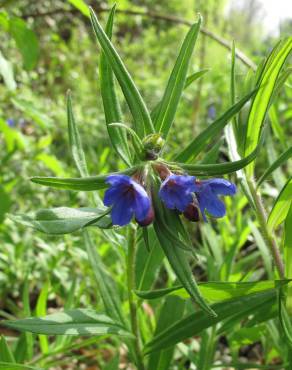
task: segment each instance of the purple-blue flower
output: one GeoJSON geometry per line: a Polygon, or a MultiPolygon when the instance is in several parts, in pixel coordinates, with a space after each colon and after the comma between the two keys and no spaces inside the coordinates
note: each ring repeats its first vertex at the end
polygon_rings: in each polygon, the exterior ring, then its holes
{"type": "Polygon", "coordinates": [[[8,126],[11,127],[15,127],[15,123],[16,124],[14,119],[12,118],[8,118],[7,121],[6,120],[8,126]]]}
{"type": "Polygon", "coordinates": [[[176,175],[172,174],[165,179],[161,186],[159,193],[160,198],[162,199],[168,209],[176,209],[182,212],[184,212],[189,204],[193,202],[193,197],[192,193],[196,191],[195,178],[194,176],[182,175],[176,175]]]}
{"type": "Polygon", "coordinates": [[[205,209],[211,216],[218,217],[216,218],[225,216],[226,211],[224,203],[218,198],[218,195],[234,195],[236,192],[236,185],[224,179],[215,178],[208,180],[196,181],[196,194],[201,212],[204,219],[206,221],[205,209]]]}
{"type": "Polygon", "coordinates": [[[129,223],[134,215],[138,222],[143,222],[146,218],[149,212],[151,206],[151,202],[145,189],[137,182],[127,175],[111,175],[107,177],[106,181],[111,187],[105,192],[104,201],[104,206],[112,206],[111,215],[112,221],[114,225],[123,226],[129,223]]]}

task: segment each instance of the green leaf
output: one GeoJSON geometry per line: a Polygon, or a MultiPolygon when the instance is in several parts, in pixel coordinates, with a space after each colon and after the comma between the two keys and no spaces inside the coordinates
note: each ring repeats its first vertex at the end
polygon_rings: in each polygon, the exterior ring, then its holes
{"type": "Polygon", "coordinates": [[[217,313],[217,317],[211,317],[205,311],[200,311],[187,316],[181,320],[155,336],[151,341],[146,344],[144,351],[147,354],[167,348],[188,338],[198,335],[207,328],[212,326],[233,315],[240,313],[242,318],[246,317],[246,313],[253,309],[256,313],[256,309],[265,305],[269,305],[276,300],[276,290],[270,290],[268,291],[252,294],[251,294],[226,301],[222,303],[218,303],[211,306],[213,310],[217,313]]]}
{"type": "Polygon", "coordinates": [[[1,370],[45,370],[42,368],[29,366],[21,364],[13,364],[6,362],[0,361],[0,366],[1,370]]]}
{"type": "Polygon", "coordinates": [[[12,63],[7,60],[0,51],[0,74],[3,78],[5,84],[8,90],[14,91],[15,90],[17,86],[14,78],[13,67],[12,63]]]}
{"type": "Polygon", "coordinates": [[[175,159],[179,162],[187,162],[193,159],[204,149],[208,142],[216,136],[229,122],[232,117],[239,112],[246,103],[256,92],[256,90],[254,90],[248,94],[224,113],[224,114],[211,124],[201,133],[187,145],[185,149],[178,154],[175,159]]]}
{"type": "MultiPolygon", "coordinates": [[[[47,302],[49,291],[50,285],[49,281],[46,281],[43,285],[38,298],[36,306],[36,316],[42,316],[46,315],[47,307],[47,302]]],[[[39,335],[39,336],[40,347],[42,354],[48,353],[49,349],[49,345],[47,337],[43,335],[39,335]]]]}
{"type": "Polygon", "coordinates": [[[89,8],[88,10],[88,5],[82,0],[68,0],[68,2],[81,12],[84,16],[89,17],[90,15],[89,8]]]}
{"type": "MultiPolygon", "coordinates": [[[[292,227],[291,229],[292,221],[292,205],[291,203],[289,211],[285,220],[284,231],[284,241],[283,245],[284,245],[285,266],[286,274],[287,278],[292,278],[292,227]]],[[[287,289],[287,293],[286,306],[287,310],[291,315],[292,311],[292,288],[291,283],[289,283],[287,289]]]]}
{"type": "MultiPolygon", "coordinates": [[[[170,211],[164,207],[157,195],[155,195],[154,203],[155,211],[155,215],[154,228],[161,247],[163,250],[168,260],[178,279],[194,300],[209,316],[216,316],[216,314],[207,304],[200,293],[193,275],[187,256],[183,250],[177,246],[177,242],[179,235],[175,238],[173,238],[172,234],[169,234],[169,230],[165,228],[164,215],[172,211],[170,211]]],[[[173,228],[173,233],[175,233],[177,229],[173,228]]],[[[169,225],[171,229],[173,227],[169,225]]]]}
{"type": "Polygon", "coordinates": [[[138,167],[133,167],[129,169],[122,172],[118,172],[105,175],[93,176],[86,177],[80,178],[68,178],[46,177],[32,177],[31,180],[33,182],[41,185],[64,189],[80,191],[90,191],[103,189],[107,187],[106,179],[109,175],[116,174],[125,174],[130,175],[136,171],[138,167]]]}
{"type": "Polygon", "coordinates": [[[187,72],[189,64],[201,25],[201,16],[199,16],[198,22],[191,27],[184,40],[175,64],[171,74],[161,102],[159,111],[154,124],[157,131],[161,132],[166,139],[173,122],[175,115],[186,81],[187,72]]]}
{"type": "MultiPolygon", "coordinates": [[[[249,155],[257,147],[265,118],[269,108],[270,104],[278,78],[280,72],[286,59],[292,50],[292,37],[289,37],[279,43],[270,54],[261,74],[259,82],[259,89],[253,101],[249,115],[248,120],[245,147],[245,155],[249,155]]],[[[252,175],[253,169],[253,165],[251,165],[247,168],[249,175],[252,175]]]]}
{"type": "Polygon", "coordinates": [[[200,78],[209,71],[208,67],[207,69],[203,69],[196,72],[188,76],[187,77],[185,82],[184,89],[188,88],[192,83],[200,78]]]}
{"type": "Polygon", "coordinates": [[[119,295],[117,291],[115,283],[110,275],[107,271],[93,243],[87,230],[84,230],[83,233],[86,249],[88,254],[88,258],[90,263],[98,285],[99,290],[107,315],[113,319],[121,323],[125,324],[125,320],[123,316],[122,307],[119,295]]]}
{"type": "Polygon", "coordinates": [[[109,64],[113,70],[122,90],[133,117],[135,130],[140,138],[141,138],[148,134],[154,133],[154,129],[150,115],[144,102],[139,92],[130,75],[117,52],[99,23],[97,18],[92,8],[90,8],[90,12],[91,20],[94,32],[105,55],[109,64]]]}
{"type": "Polygon", "coordinates": [[[100,314],[93,310],[89,309],[75,309],[56,313],[40,318],[33,317],[25,319],[1,321],[1,325],[20,331],[28,331],[33,333],[49,335],[76,335],[80,336],[93,335],[103,335],[112,334],[124,337],[132,337],[132,334],[127,331],[122,325],[114,321],[104,314],[100,314]]]}
{"type": "MultiPolygon", "coordinates": [[[[188,76],[185,81],[184,90],[188,88],[192,83],[200,78],[206,73],[210,70],[208,69],[202,69],[188,76]]],[[[152,122],[153,121],[155,121],[160,111],[162,102],[161,100],[154,108],[151,113],[152,122]]]]}
{"type": "Polygon", "coordinates": [[[269,229],[272,230],[276,228],[277,226],[283,222],[287,215],[291,204],[292,202],[292,178],[289,178],[282,190],[280,192],[277,198],[269,215],[267,223],[269,229]]]}
{"type": "MultiPolygon", "coordinates": [[[[103,51],[100,56],[99,72],[101,94],[103,102],[104,112],[108,133],[113,147],[123,160],[129,165],[131,164],[131,154],[128,145],[126,132],[119,127],[109,126],[112,122],[122,122],[122,115],[118,99],[115,90],[115,84],[113,71],[103,51]]],[[[111,41],[115,9],[115,5],[109,15],[105,30],[105,32],[111,41]]]]}
{"type": "Polygon", "coordinates": [[[128,132],[130,135],[132,139],[132,142],[135,153],[138,158],[143,159],[144,159],[144,147],[142,142],[139,137],[133,129],[122,123],[112,123],[107,126],[109,127],[118,127],[128,132]]]}
{"type": "Polygon", "coordinates": [[[10,349],[4,337],[2,336],[0,336],[0,363],[1,361],[9,363],[15,363],[15,360],[13,354],[10,349]]]}
{"type": "Polygon", "coordinates": [[[69,142],[73,158],[78,169],[78,170],[82,177],[85,177],[89,175],[88,171],[85,157],[80,136],[76,124],[72,108],[72,104],[71,95],[68,91],[67,98],[67,118],[68,124],[69,142]]]}
{"type": "Polygon", "coordinates": [[[250,162],[254,160],[257,155],[258,149],[257,149],[248,156],[237,161],[230,162],[217,164],[199,164],[197,165],[181,163],[172,163],[169,165],[173,165],[173,168],[180,167],[185,170],[191,175],[202,176],[211,176],[228,174],[234,172],[238,171],[238,170],[243,168],[249,164],[250,162]]]}
{"type": "MultiPolygon", "coordinates": [[[[158,334],[172,324],[179,320],[183,315],[185,307],[185,302],[177,297],[167,297],[160,311],[158,320],[154,335],[158,334]]],[[[168,370],[170,367],[174,352],[174,346],[169,349],[154,353],[149,357],[148,368],[152,370],[168,370]]]]}
{"type": "Polygon", "coordinates": [[[39,47],[38,40],[35,33],[30,29],[27,26],[26,22],[20,18],[14,17],[9,20],[9,31],[14,39],[19,50],[22,56],[24,68],[28,70],[32,70],[36,65],[38,61],[40,52],[39,47]]]}
{"type": "Polygon", "coordinates": [[[257,186],[260,186],[267,178],[270,174],[283,164],[290,158],[292,157],[292,146],[289,148],[276,159],[272,164],[263,174],[260,178],[257,183],[257,186]]]}
{"type": "Polygon", "coordinates": [[[42,209],[31,215],[23,214],[9,216],[12,220],[26,226],[31,227],[37,230],[45,233],[54,235],[71,233],[84,227],[92,225],[102,228],[107,228],[112,225],[110,216],[108,215],[109,211],[108,209],[87,208],[81,208],[77,209],[65,207],[57,207],[59,208],[46,209],[42,209]]]}
{"type": "MultiPolygon", "coordinates": [[[[215,303],[234,298],[240,297],[248,294],[257,293],[273,289],[281,284],[287,284],[289,280],[276,281],[268,280],[267,281],[251,282],[198,282],[199,289],[203,297],[209,302],[215,303]]],[[[160,289],[151,291],[135,291],[135,294],[139,297],[143,299],[155,299],[160,298],[166,295],[178,295],[180,298],[187,299],[189,298],[189,294],[181,285],[177,285],[169,288],[160,289]]]]}

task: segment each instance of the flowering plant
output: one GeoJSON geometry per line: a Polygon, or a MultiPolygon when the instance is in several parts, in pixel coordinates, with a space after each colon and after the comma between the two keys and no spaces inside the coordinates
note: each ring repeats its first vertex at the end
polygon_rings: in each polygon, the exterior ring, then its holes
{"type": "Polygon", "coordinates": [[[255,159],[258,153],[264,118],[275,89],[278,74],[291,48],[291,40],[284,41],[274,49],[251,92],[236,102],[223,114],[192,140],[179,152],[171,156],[165,153],[179,103],[184,90],[198,77],[197,73],[187,76],[188,69],[201,24],[201,16],[193,25],[185,37],[162,98],[150,113],[133,80],[111,41],[115,8],[113,8],[104,31],[94,13],[90,10],[93,29],[102,50],[100,60],[100,83],[108,135],[116,155],[124,162],[126,169],[118,172],[93,176],[89,175],[80,137],[73,113],[70,93],[68,94],[67,105],[69,136],[72,154],[80,174],[79,178],[33,177],[32,182],[46,186],[77,191],[99,191],[105,189],[103,200],[98,193],[94,193],[95,207],[74,209],[64,207],[38,211],[35,215],[20,215],[12,217],[18,222],[49,234],[66,234],[83,228],[85,240],[93,267],[98,275],[106,316],[87,309],[79,309],[49,316],[44,319],[32,319],[9,321],[5,325],[21,330],[44,334],[102,335],[106,333],[120,336],[127,345],[131,359],[140,370],[145,368],[138,317],[139,304],[134,294],[141,298],[165,295],[171,291],[155,292],[136,291],[135,276],[135,257],[137,250],[137,241],[141,241],[159,264],[165,255],[180,285],[194,304],[192,308],[195,312],[184,319],[177,317],[178,323],[155,335],[144,347],[144,354],[162,351],[199,332],[196,322],[202,323],[202,328],[209,327],[237,313],[238,306],[256,309],[260,304],[274,299],[275,289],[265,288],[254,297],[246,294],[239,299],[235,294],[232,301],[210,304],[195,281],[189,257],[195,253],[187,227],[187,221],[205,223],[210,219],[223,217],[226,212],[225,205],[219,197],[236,195],[236,185],[222,176],[235,173],[238,182],[253,206],[276,263],[280,279],[285,278],[280,256],[273,243],[271,233],[267,229],[252,177],[255,159]],[[127,285],[130,316],[130,325],[121,312],[120,306],[107,275],[103,273],[97,252],[86,229],[90,226],[99,227],[114,245],[127,245],[127,285]],[[223,163],[196,163],[196,159],[210,141],[227,126],[226,137],[231,160],[223,163]],[[114,77],[118,81],[133,118],[132,128],[123,123],[118,99],[116,94],[114,77]],[[245,132],[229,123],[250,99],[251,107],[245,132]],[[244,140],[245,146],[240,153],[233,149],[238,140],[244,140]],[[129,224],[127,237],[118,229],[129,224]]]}

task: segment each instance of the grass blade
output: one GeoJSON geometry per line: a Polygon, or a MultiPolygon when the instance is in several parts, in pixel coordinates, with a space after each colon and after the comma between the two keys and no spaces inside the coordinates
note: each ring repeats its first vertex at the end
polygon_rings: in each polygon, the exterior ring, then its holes
{"type": "Polygon", "coordinates": [[[135,130],[139,137],[141,138],[148,134],[154,133],[154,129],[150,115],[142,98],[135,84],[121,59],[111,42],[102,28],[92,8],[90,8],[90,12],[91,20],[94,32],[105,55],[120,85],[124,95],[133,117],[135,130]]]}
{"type": "Polygon", "coordinates": [[[166,138],[173,122],[176,111],[186,82],[187,71],[200,28],[201,22],[201,16],[199,16],[198,22],[193,25],[190,29],[184,40],[180,51],[170,77],[160,106],[159,112],[155,121],[155,126],[156,130],[162,133],[165,138],[166,138]]]}

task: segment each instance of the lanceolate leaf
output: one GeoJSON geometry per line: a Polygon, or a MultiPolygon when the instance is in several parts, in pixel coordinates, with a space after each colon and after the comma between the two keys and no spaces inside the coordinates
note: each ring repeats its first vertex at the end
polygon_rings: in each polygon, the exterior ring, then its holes
{"type": "Polygon", "coordinates": [[[68,125],[69,141],[72,154],[73,158],[78,169],[81,175],[81,176],[85,177],[89,175],[88,172],[86,161],[83,149],[81,140],[76,124],[72,108],[72,104],[70,92],[68,92],[67,97],[67,115],[68,125]]]}
{"type": "MultiPolygon", "coordinates": [[[[176,239],[170,233],[169,235],[169,230],[165,228],[165,221],[163,223],[164,213],[171,212],[164,207],[158,197],[155,197],[154,201],[155,213],[154,229],[155,231],[161,247],[163,250],[171,266],[178,278],[181,283],[190,295],[199,306],[210,316],[216,316],[216,313],[210,308],[201,295],[198,288],[193,275],[187,256],[183,250],[177,244],[177,240],[180,236],[178,234],[176,239]]],[[[174,228],[173,232],[176,232],[174,228]]]]}
{"type": "Polygon", "coordinates": [[[291,147],[287,149],[284,153],[282,153],[279,157],[264,173],[260,178],[257,183],[257,186],[260,186],[267,178],[270,174],[283,164],[290,158],[292,157],[292,145],[291,147]]]}
{"type": "Polygon", "coordinates": [[[201,17],[199,16],[198,22],[191,27],[183,42],[181,49],[170,77],[163,97],[161,103],[160,108],[155,121],[155,126],[156,130],[162,133],[165,138],[166,138],[173,122],[176,111],[185,85],[188,67],[200,28],[201,22],[201,17]]]}
{"type": "MultiPolygon", "coordinates": [[[[249,294],[256,293],[269,290],[282,285],[287,284],[289,280],[278,281],[266,280],[268,281],[250,282],[198,282],[199,289],[203,297],[209,302],[213,303],[218,302],[229,299],[239,297],[249,294]]],[[[187,299],[189,298],[189,295],[185,289],[180,285],[178,285],[173,287],[162,289],[155,290],[151,291],[135,291],[136,295],[143,299],[156,299],[162,297],[166,295],[177,295],[182,298],[187,299]]]]}
{"type": "Polygon", "coordinates": [[[211,124],[200,134],[196,138],[190,142],[184,150],[176,156],[176,160],[180,162],[187,162],[193,159],[204,149],[205,145],[219,133],[230,121],[233,116],[238,113],[250,98],[254,95],[256,91],[254,90],[239,101],[239,102],[235,104],[228,110],[219,118],[211,124]]]}
{"type": "MultiPolygon", "coordinates": [[[[117,96],[115,90],[115,85],[113,72],[111,67],[107,60],[107,59],[103,51],[100,57],[99,73],[101,94],[103,102],[105,118],[108,132],[111,142],[113,146],[116,151],[125,162],[126,164],[131,165],[131,156],[128,145],[126,132],[122,128],[118,127],[109,126],[110,123],[117,122],[122,122],[122,115],[120,107],[117,96]]],[[[110,40],[112,36],[112,33],[115,9],[115,5],[110,12],[106,26],[105,31],[110,40]]]]}
{"type": "Polygon", "coordinates": [[[269,290],[269,291],[248,295],[212,305],[212,309],[217,313],[217,317],[210,317],[206,312],[202,311],[189,315],[157,335],[150,342],[146,344],[145,351],[146,354],[167,348],[188,338],[198,335],[205,329],[212,326],[233,315],[241,314],[241,318],[245,318],[252,308],[255,313],[257,308],[260,308],[264,305],[269,305],[274,303],[277,297],[276,290],[269,290]]]}
{"type": "Polygon", "coordinates": [[[33,333],[51,335],[75,335],[80,336],[85,335],[104,335],[113,334],[125,337],[132,337],[132,334],[127,331],[122,325],[114,321],[104,314],[100,314],[93,310],[87,309],[75,309],[52,314],[41,318],[32,317],[27,319],[11,320],[1,322],[2,325],[20,331],[28,331],[33,333]]]}
{"type": "Polygon", "coordinates": [[[150,134],[154,132],[154,129],[150,115],[142,98],[130,75],[117,52],[101,26],[93,10],[90,7],[90,12],[93,29],[101,47],[106,57],[108,62],[113,70],[122,90],[133,117],[135,130],[141,139],[146,134],[150,134]]]}
{"type": "Polygon", "coordinates": [[[290,207],[292,203],[292,178],[290,178],[286,183],[277,198],[269,215],[267,224],[270,230],[276,228],[279,224],[283,222],[287,215],[290,207]]]}
{"type": "Polygon", "coordinates": [[[18,215],[10,215],[10,218],[19,223],[25,226],[31,227],[47,234],[62,234],[71,233],[84,227],[89,225],[93,225],[102,228],[108,228],[112,226],[111,217],[108,215],[109,211],[104,209],[90,208],[81,208],[77,209],[64,207],[58,207],[60,208],[44,209],[40,210],[31,215],[22,214],[18,215]]]}
{"type": "MultiPolygon", "coordinates": [[[[93,176],[79,178],[68,178],[46,177],[32,177],[31,180],[32,182],[37,183],[41,185],[64,189],[82,191],[90,191],[102,189],[106,188],[108,186],[106,183],[106,179],[110,174],[105,175],[93,176]]],[[[137,167],[133,167],[129,169],[122,172],[118,172],[115,174],[121,174],[121,173],[125,174],[130,175],[136,171],[137,167]]]]}
{"type": "MultiPolygon", "coordinates": [[[[185,81],[184,90],[188,88],[192,83],[200,78],[206,73],[210,70],[208,69],[202,69],[188,76],[185,81]]],[[[160,111],[162,102],[161,100],[154,108],[151,113],[151,117],[153,121],[155,121],[160,111]]]]}
{"type": "Polygon", "coordinates": [[[197,165],[181,163],[177,164],[172,163],[174,166],[178,166],[187,171],[190,175],[203,176],[211,176],[228,174],[239,170],[243,168],[252,161],[254,160],[257,155],[258,150],[257,149],[252,153],[246,157],[237,161],[217,164],[199,164],[197,165]]]}
{"type": "MultiPolygon", "coordinates": [[[[263,125],[270,103],[277,82],[278,76],[286,59],[292,50],[292,37],[289,37],[278,44],[271,53],[260,77],[260,87],[253,101],[248,120],[245,147],[245,155],[249,155],[256,147],[258,143],[263,125]]],[[[249,175],[251,175],[253,170],[253,165],[248,166],[249,175]]]]}
{"type": "Polygon", "coordinates": [[[107,314],[109,316],[120,323],[125,324],[125,320],[123,316],[121,303],[120,299],[115,283],[109,274],[106,270],[100,257],[96,250],[96,248],[91,239],[89,233],[85,229],[83,233],[89,261],[91,264],[92,270],[95,276],[103,303],[107,314]]]}

